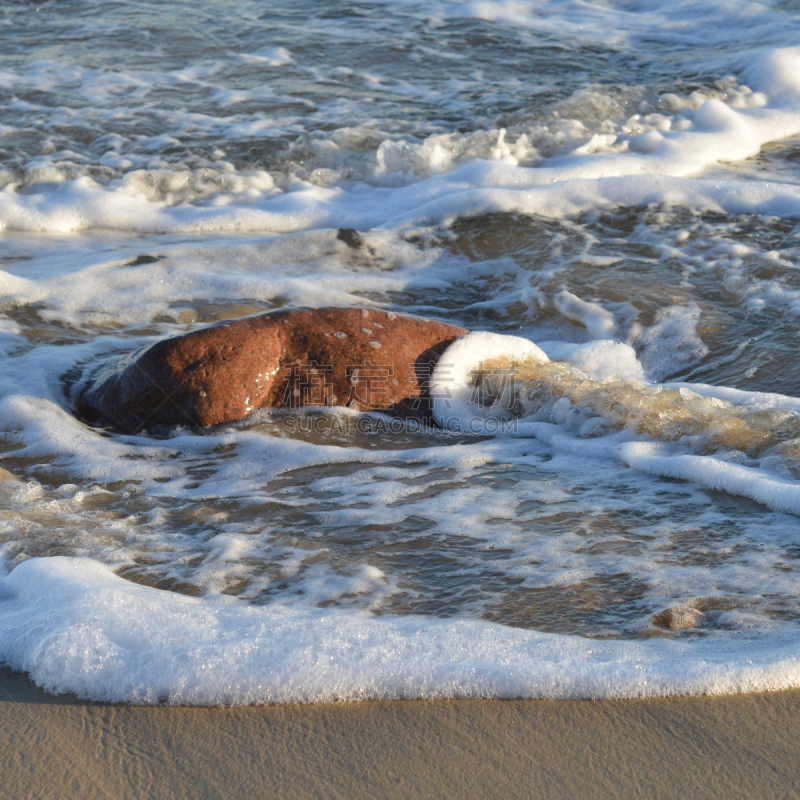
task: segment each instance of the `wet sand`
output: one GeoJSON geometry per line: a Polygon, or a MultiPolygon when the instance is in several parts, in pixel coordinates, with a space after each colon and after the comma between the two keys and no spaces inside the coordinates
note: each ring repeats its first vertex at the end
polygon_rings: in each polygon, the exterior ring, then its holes
{"type": "Polygon", "coordinates": [[[800,691],[728,697],[614,701],[446,701],[372,702],[337,705],[258,707],[230,709],[135,707],[83,702],[71,697],[52,697],[34,686],[25,676],[0,669],[0,770],[3,798],[238,798],[470,798],[788,798],[800,795],[800,691]]]}

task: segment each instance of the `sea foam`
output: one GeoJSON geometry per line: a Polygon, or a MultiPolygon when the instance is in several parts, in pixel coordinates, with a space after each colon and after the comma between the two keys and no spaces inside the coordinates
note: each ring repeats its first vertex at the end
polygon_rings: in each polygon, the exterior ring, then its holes
{"type": "Polygon", "coordinates": [[[692,643],[654,639],[639,642],[603,641],[525,631],[484,622],[436,620],[422,617],[385,618],[319,609],[298,610],[206,601],[133,584],[116,577],[106,566],[86,559],[49,558],[28,560],[0,581],[0,658],[14,669],[23,670],[46,689],[114,703],[218,705],[441,697],[611,698],[784,689],[800,685],[800,653],[794,635],[772,635],[767,648],[763,636],[746,636],[734,644],[712,639],[692,643]],[[746,645],[748,658],[740,657],[746,645]]]}
{"type": "MultiPolygon", "coordinates": [[[[13,182],[0,191],[0,216],[5,230],[64,233],[96,228],[153,233],[259,231],[281,233],[328,227],[348,226],[364,229],[441,223],[453,218],[500,211],[515,211],[556,217],[573,216],[583,211],[624,204],[632,206],[658,203],[719,210],[792,216],[800,213],[800,196],[796,187],[755,182],[687,180],[720,160],[740,160],[757,154],[764,143],[800,133],[800,114],[796,111],[800,90],[800,48],[783,48],[750,55],[748,70],[756,92],[742,96],[751,100],[728,104],[716,98],[706,99],[696,110],[686,108],[672,118],[668,128],[632,135],[619,134],[605,152],[580,151],[547,159],[536,167],[524,167],[500,149],[497,159],[472,161],[444,174],[421,178],[406,186],[384,188],[363,183],[323,186],[296,180],[278,192],[270,175],[211,177],[217,202],[175,205],[169,180],[160,193],[150,179],[139,187],[134,174],[102,186],[89,176],[31,187],[22,195],[13,182]]],[[[175,176],[182,186],[187,177],[175,176]]]]}

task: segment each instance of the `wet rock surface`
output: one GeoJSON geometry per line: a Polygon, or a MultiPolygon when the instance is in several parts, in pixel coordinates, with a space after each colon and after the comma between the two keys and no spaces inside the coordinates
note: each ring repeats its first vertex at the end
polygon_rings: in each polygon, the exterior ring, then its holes
{"type": "Polygon", "coordinates": [[[158,426],[185,425],[203,427],[239,420],[256,408],[287,408],[344,406],[363,411],[379,411],[401,417],[431,420],[427,383],[440,353],[467,330],[446,323],[384,311],[344,308],[282,310],[247,318],[224,321],[195,332],[163,340],[127,355],[111,359],[86,376],[75,390],[78,414],[89,421],[106,424],[128,434],[158,426]]]}

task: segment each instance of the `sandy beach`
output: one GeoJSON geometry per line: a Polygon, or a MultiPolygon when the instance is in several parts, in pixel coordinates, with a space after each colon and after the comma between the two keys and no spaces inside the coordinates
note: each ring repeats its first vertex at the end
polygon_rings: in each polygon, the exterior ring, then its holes
{"type": "Polygon", "coordinates": [[[4,798],[239,798],[501,798],[797,798],[800,781],[800,691],[738,696],[617,701],[429,701],[231,708],[155,708],[100,704],[47,695],[21,674],[0,671],[0,764],[4,798]]]}

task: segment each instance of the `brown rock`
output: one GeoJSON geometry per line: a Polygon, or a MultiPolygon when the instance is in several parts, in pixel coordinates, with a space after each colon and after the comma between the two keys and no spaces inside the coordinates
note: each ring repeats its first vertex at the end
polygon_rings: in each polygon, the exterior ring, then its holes
{"type": "Polygon", "coordinates": [[[390,312],[344,308],[282,310],[261,315],[218,323],[195,332],[161,341],[103,365],[85,380],[78,392],[78,411],[83,417],[131,433],[154,426],[193,425],[202,427],[239,420],[256,408],[295,408],[313,406],[345,406],[365,411],[380,411],[397,416],[430,419],[426,388],[433,366],[446,347],[467,330],[450,324],[390,312]]]}

